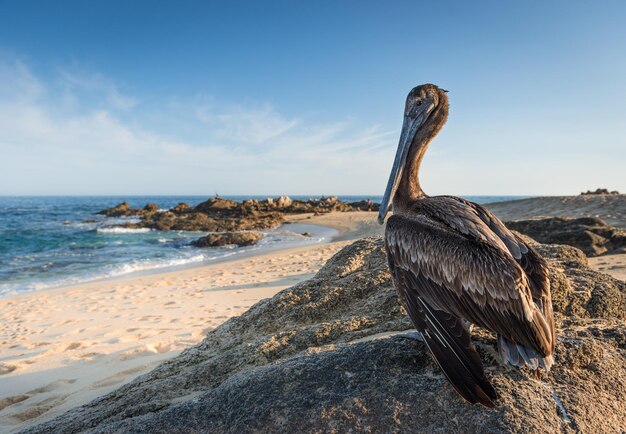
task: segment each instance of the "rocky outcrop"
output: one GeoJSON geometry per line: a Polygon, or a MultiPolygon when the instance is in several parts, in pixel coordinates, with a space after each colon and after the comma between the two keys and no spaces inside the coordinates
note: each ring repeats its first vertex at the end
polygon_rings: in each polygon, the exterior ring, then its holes
{"type": "Polygon", "coordinates": [[[255,245],[264,236],[257,232],[229,232],[225,233],[220,233],[210,234],[190,243],[194,246],[202,248],[209,247],[217,247],[229,245],[236,245],[240,247],[255,245]]]}
{"type": "Polygon", "coordinates": [[[136,209],[130,208],[129,202],[123,202],[113,207],[96,212],[96,214],[103,215],[110,217],[120,217],[136,215],[142,211],[140,209],[136,209]]]}
{"type": "Polygon", "coordinates": [[[617,195],[621,194],[617,191],[610,191],[607,189],[603,188],[599,188],[594,191],[589,190],[586,192],[581,192],[581,195],[602,195],[606,194],[617,195]]]}
{"type": "Polygon", "coordinates": [[[142,208],[131,208],[128,202],[123,202],[113,207],[96,212],[96,214],[103,215],[110,217],[130,217],[137,216],[146,218],[151,216],[157,212],[159,208],[158,204],[152,203],[148,203],[142,208]]]}
{"type": "Polygon", "coordinates": [[[626,230],[610,226],[600,219],[595,217],[571,218],[554,217],[549,218],[513,221],[505,222],[506,226],[529,236],[540,243],[559,244],[566,244],[579,248],[588,256],[597,256],[602,254],[623,251],[626,247],[626,230]]]}
{"type": "Polygon", "coordinates": [[[206,336],[204,341],[112,393],[25,432],[92,432],[96,433],[157,432],[455,432],[472,433],[623,432],[626,428],[626,284],[587,268],[585,255],[574,247],[549,245],[536,247],[551,261],[552,286],[558,331],[555,367],[539,381],[528,372],[501,366],[496,359],[494,335],[476,328],[473,335],[488,374],[501,396],[497,408],[492,410],[466,403],[455,393],[421,342],[397,334],[413,328],[398,302],[387,267],[381,239],[364,239],[341,250],[313,278],[260,302],[239,317],[232,318],[206,336]]]}
{"type": "Polygon", "coordinates": [[[130,228],[147,228],[164,231],[171,230],[214,232],[224,232],[261,230],[276,227],[283,223],[287,215],[308,213],[319,214],[331,212],[362,211],[374,211],[378,210],[378,205],[370,201],[363,201],[351,203],[342,202],[335,197],[329,197],[304,201],[294,200],[286,196],[281,196],[276,199],[270,198],[263,200],[248,200],[239,202],[219,197],[211,198],[193,207],[185,203],[181,203],[167,211],[158,211],[158,204],[148,204],[142,209],[131,208],[126,201],[112,208],[100,211],[98,214],[114,217],[138,216],[142,219],[137,223],[126,223],[118,226],[130,228]]]}

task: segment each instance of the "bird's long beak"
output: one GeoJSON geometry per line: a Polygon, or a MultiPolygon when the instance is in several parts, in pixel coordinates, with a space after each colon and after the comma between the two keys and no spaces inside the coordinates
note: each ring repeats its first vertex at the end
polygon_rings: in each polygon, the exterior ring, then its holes
{"type": "Polygon", "coordinates": [[[380,207],[378,217],[378,223],[382,225],[389,210],[392,201],[401,179],[406,163],[407,156],[415,135],[429,113],[429,110],[422,110],[415,116],[405,115],[399,143],[387,186],[380,207]]]}

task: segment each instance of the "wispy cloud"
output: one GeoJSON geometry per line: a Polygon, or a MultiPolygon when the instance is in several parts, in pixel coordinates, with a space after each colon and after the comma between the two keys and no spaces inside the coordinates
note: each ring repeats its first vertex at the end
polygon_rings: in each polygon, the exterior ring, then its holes
{"type": "Polygon", "coordinates": [[[123,93],[114,82],[99,73],[62,69],[51,79],[38,78],[21,60],[0,58],[0,153],[2,157],[0,176],[0,194],[131,193],[191,194],[218,191],[224,193],[360,193],[372,190],[372,178],[384,178],[386,170],[379,165],[381,160],[390,159],[389,150],[393,145],[395,133],[376,126],[363,127],[354,120],[345,119],[330,123],[315,122],[300,114],[286,115],[268,103],[217,102],[177,101],[175,105],[164,103],[160,112],[148,112],[137,97],[123,93]],[[148,120],[152,114],[162,120],[157,128],[148,120]]]}
{"type": "Polygon", "coordinates": [[[114,83],[101,74],[90,72],[84,72],[73,71],[66,69],[61,69],[59,72],[60,83],[68,94],[77,99],[84,96],[88,93],[94,94],[100,101],[116,109],[127,110],[136,106],[137,100],[130,96],[122,94],[114,83]]]}

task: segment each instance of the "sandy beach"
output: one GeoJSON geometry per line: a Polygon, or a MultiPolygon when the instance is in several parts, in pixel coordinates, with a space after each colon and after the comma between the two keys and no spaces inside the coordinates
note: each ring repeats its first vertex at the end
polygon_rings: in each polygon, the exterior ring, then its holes
{"type": "MultiPolygon", "coordinates": [[[[114,389],[151,369],[164,360],[178,355],[182,350],[199,342],[210,331],[232,316],[239,315],[258,301],[309,278],[334,254],[353,240],[366,236],[382,234],[383,228],[376,223],[375,213],[366,212],[329,213],[321,216],[301,215],[290,218],[291,222],[304,222],[338,229],[339,233],[332,242],[277,251],[188,269],[127,277],[10,296],[0,299],[3,320],[0,325],[0,432],[9,432],[52,418],[73,407],[85,403],[114,389]]],[[[626,254],[595,257],[590,262],[594,268],[624,280],[626,268],[626,254]]],[[[537,212],[536,203],[497,204],[494,211],[505,218],[534,216],[537,212]]],[[[613,219],[618,211],[614,205],[606,210],[613,219]]],[[[572,211],[566,204],[559,210],[564,214],[572,211]]],[[[594,215],[602,215],[602,207],[595,207],[594,215]]]]}
{"type": "Polygon", "coordinates": [[[201,340],[208,332],[229,318],[240,314],[257,302],[310,277],[334,254],[353,239],[383,231],[375,222],[375,213],[352,212],[318,216],[302,215],[292,220],[332,227],[340,232],[332,243],[294,248],[187,269],[137,276],[132,276],[16,295],[0,299],[0,307],[3,317],[0,328],[0,432],[6,432],[45,420],[109,392],[201,340]]]}

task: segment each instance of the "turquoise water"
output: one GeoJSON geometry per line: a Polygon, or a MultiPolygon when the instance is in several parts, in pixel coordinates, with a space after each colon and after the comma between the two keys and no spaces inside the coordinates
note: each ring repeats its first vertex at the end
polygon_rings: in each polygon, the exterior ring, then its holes
{"type": "MultiPolygon", "coordinates": [[[[89,197],[68,196],[64,197],[0,197],[0,295],[17,292],[53,287],[122,275],[139,271],[161,269],[189,264],[204,263],[257,250],[280,248],[284,246],[323,242],[332,236],[332,231],[324,231],[319,228],[290,225],[265,232],[266,236],[257,246],[244,248],[219,248],[199,249],[189,246],[190,241],[200,237],[204,233],[183,231],[161,232],[144,229],[136,230],[125,230],[110,227],[116,224],[134,219],[116,219],[93,215],[99,210],[111,207],[126,200],[134,207],[142,207],[147,203],[157,203],[163,209],[171,208],[181,201],[194,205],[206,200],[207,196],[145,196],[119,197],[97,196],[89,197]],[[310,238],[300,235],[306,231],[314,234],[310,238]],[[88,219],[99,219],[94,223],[83,223],[88,219]]],[[[520,198],[507,196],[468,197],[468,199],[483,203],[520,198]]],[[[341,200],[352,201],[369,199],[380,201],[380,196],[339,196],[341,200]]],[[[225,196],[235,200],[266,198],[255,196],[225,196]]],[[[298,199],[307,199],[311,196],[291,196],[298,199]]]]}

